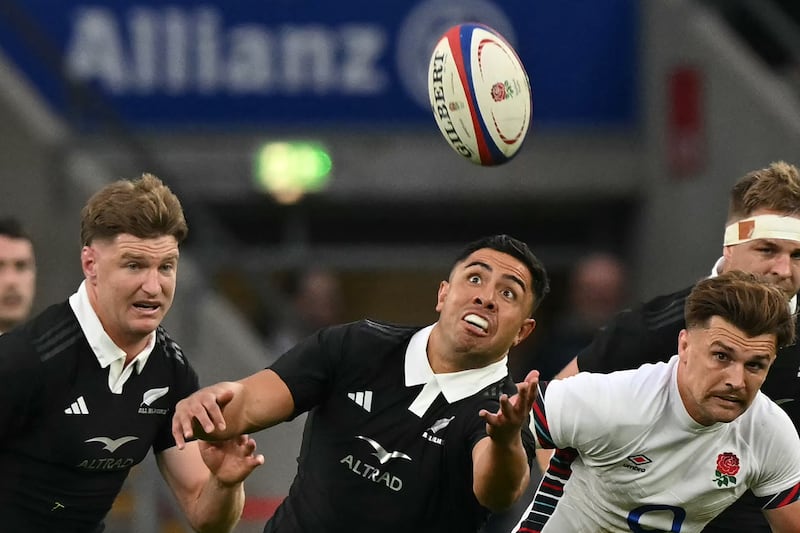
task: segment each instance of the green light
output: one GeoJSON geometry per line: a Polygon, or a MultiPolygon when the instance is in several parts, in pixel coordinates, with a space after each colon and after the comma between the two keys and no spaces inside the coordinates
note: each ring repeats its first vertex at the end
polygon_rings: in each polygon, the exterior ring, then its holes
{"type": "Polygon", "coordinates": [[[304,194],[321,190],[328,184],[332,163],[329,153],[320,144],[307,142],[274,142],[263,145],[257,152],[255,164],[255,181],[260,188],[274,195],[279,199],[286,198],[290,201],[296,201],[304,194]]]}

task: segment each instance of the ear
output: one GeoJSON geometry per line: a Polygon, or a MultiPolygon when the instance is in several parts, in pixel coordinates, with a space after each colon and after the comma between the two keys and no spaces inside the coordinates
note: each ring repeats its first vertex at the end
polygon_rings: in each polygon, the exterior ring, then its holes
{"type": "Polygon", "coordinates": [[[678,336],[678,350],[679,358],[682,363],[685,363],[688,357],[689,333],[687,329],[682,329],[678,336]]]}
{"type": "Polygon", "coordinates": [[[519,330],[512,346],[516,346],[517,345],[528,337],[534,330],[536,326],[536,321],[532,318],[526,318],[523,323],[519,330]]]}
{"type": "Polygon", "coordinates": [[[435,309],[436,312],[441,312],[449,289],[449,283],[446,281],[441,281],[438,291],[437,298],[437,303],[435,309]]]}
{"type": "Polygon", "coordinates": [[[94,283],[97,276],[97,265],[96,250],[89,246],[84,246],[81,251],[81,264],[84,275],[87,281],[94,283]]]}

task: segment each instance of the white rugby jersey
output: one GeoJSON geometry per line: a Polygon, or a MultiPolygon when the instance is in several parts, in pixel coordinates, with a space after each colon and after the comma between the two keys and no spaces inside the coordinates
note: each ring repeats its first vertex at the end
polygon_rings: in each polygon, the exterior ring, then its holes
{"type": "Polygon", "coordinates": [[[765,507],[779,507],[794,500],[800,480],[800,438],[786,413],[760,392],[748,410],[733,422],[702,426],[689,416],[679,396],[676,379],[678,357],[674,356],[669,362],[644,365],[638,369],[605,374],[582,373],[566,379],[550,382],[535,405],[531,425],[543,447],[575,448],[577,454],[564,493],[542,531],[548,533],[670,531],[684,533],[700,532],[703,526],[749,489],[758,497],[766,498],[765,507]]]}

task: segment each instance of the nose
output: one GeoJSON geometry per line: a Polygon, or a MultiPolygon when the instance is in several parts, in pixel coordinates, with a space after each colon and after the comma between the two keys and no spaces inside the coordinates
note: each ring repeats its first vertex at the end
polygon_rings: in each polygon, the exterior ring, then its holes
{"type": "Polygon", "coordinates": [[[155,295],[159,293],[161,287],[158,269],[153,268],[151,269],[147,269],[142,282],[142,290],[149,295],[155,295]]]}
{"type": "Polygon", "coordinates": [[[743,364],[732,364],[728,366],[726,377],[726,386],[727,386],[735,390],[742,389],[745,383],[744,376],[745,370],[743,364]]]}
{"type": "Polygon", "coordinates": [[[784,279],[791,277],[791,257],[787,254],[780,254],[774,259],[772,266],[772,273],[784,279]]]}
{"type": "Polygon", "coordinates": [[[15,285],[19,282],[20,276],[14,268],[8,268],[0,266],[0,285],[7,286],[11,286],[15,285]]]}
{"type": "Polygon", "coordinates": [[[495,308],[494,294],[493,290],[488,288],[484,288],[475,296],[474,301],[476,304],[491,310],[495,308]]]}

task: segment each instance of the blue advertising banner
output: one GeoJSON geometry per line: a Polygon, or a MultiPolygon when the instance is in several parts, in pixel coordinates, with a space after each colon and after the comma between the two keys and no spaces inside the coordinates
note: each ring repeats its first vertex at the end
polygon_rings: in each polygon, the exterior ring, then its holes
{"type": "Polygon", "coordinates": [[[129,126],[160,129],[264,127],[273,125],[404,126],[431,120],[426,81],[430,53],[444,30],[457,23],[476,20],[495,28],[514,45],[528,72],[534,96],[534,126],[629,125],[635,120],[637,17],[634,0],[578,1],[516,0],[383,0],[378,2],[303,0],[244,1],[148,0],[98,0],[92,1],[12,0],[0,12],[0,47],[55,109],[88,126],[93,122],[90,109],[103,101],[129,126]]]}

